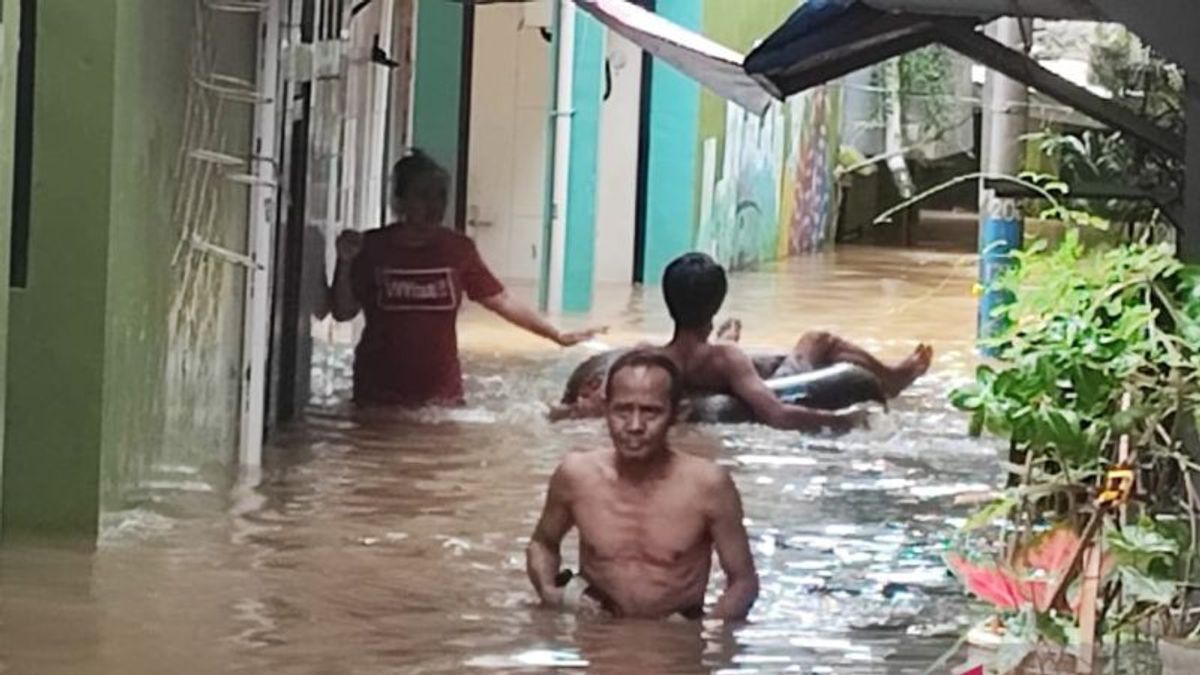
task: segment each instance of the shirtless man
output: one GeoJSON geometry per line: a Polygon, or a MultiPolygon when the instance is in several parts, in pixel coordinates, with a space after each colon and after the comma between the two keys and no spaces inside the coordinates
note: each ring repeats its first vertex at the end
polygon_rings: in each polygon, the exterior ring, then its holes
{"type": "MultiPolygon", "coordinates": [[[[812,432],[827,430],[845,432],[865,424],[866,412],[858,409],[835,412],[820,411],[784,403],[768,388],[753,359],[736,344],[741,329],[740,322],[731,322],[724,326],[717,342],[710,342],[714,318],[724,302],[727,290],[727,279],[724,269],[710,257],[701,253],[688,253],[678,258],[667,267],[663,277],[663,292],[669,312],[675,324],[674,338],[662,349],[680,369],[688,395],[731,394],[742,400],[752,411],[758,421],[775,428],[812,432]]],[[[790,355],[771,365],[770,377],[781,377],[845,363],[861,366],[878,378],[887,397],[892,399],[927,372],[932,362],[933,350],[927,345],[919,345],[909,357],[894,365],[885,364],[864,349],[830,333],[812,332],[803,335],[790,355]]],[[[551,419],[594,416],[603,406],[601,382],[590,382],[575,405],[551,409],[551,419]]]]}
{"type": "Polygon", "coordinates": [[[679,371],[670,359],[656,351],[636,350],[615,361],[606,384],[606,414],[612,445],[592,452],[568,453],[551,478],[544,509],[527,550],[527,571],[532,583],[545,605],[592,614],[658,619],[680,616],[689,619],[702,618],[714,547],[726,578],[726,590],[706,617],[724,620],[743,620],[757,597],[759,584],[744,525],[740,496],[728,472],[707,460],[677,453],[668,446],[667,436],[683,395],[679,371]],[[573,526],[579,529],[581,573],[561,572],[561,542],[573,526]]]}

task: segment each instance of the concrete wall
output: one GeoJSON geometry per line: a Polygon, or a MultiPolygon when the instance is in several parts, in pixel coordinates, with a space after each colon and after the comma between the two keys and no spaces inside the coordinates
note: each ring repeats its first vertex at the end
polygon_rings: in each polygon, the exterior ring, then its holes
{"type": "Polygon", "coordinates": [[[232,17],[212,22],[203,58],[192,59],[198,31],[193,0],[44,0],[39,3],[32,208],[28,285],[12,292],[7,414],[13,420],[6,432],[4,531],[93,535],[101,508],[124,509],[165,478],[169,488],[190,489],[203,466],[228,467],[234,455],[238,413],[243,271],[179,244],[190,233],[232,250],[245,250],[246,190],[220,177],[216,166],[186,159],[188,146],[247,156],[251,107],[203,96],[191,84],[193,63],[239,78],[252,77],[254,19],[232,17]]]}
{"type": "MultiPolygon", "coordinates": [[[[836,194],[834,176],[840,142],[841,122],[841,88],[836,86],[818,87],[774,105],[760,118],[706,91],[702,94],[698,143],[701,168],[696,191],[699,209],[691,246],[706,251],[732,269],[820,248],[831,239],[836,219],[836,194]]],[[[705,2],[704,33],[716,41],[744,53],[777,27],[800,4],[795,0],[763,0],[752,5],[717,2],[705,2]]]]}
{"type": "MultiPolygon", "coordinates": [[[[652,78],[644,278],[647,283],[656,283],[668,261],[690,249],[705,250],[732,269],[819,248],[832,238],[836,209],[833,171],[836,165],[841,129],[841,90],[837,87],[818,88],[780,104],[774,104],[761,119],[714,95],[662,63],[655,63],[652,78]]],[[[661,0],[657,12],[724,45],[744,53],[781,24],[800,3],[796,0],[763,0],[751,2],[661,0]]]]}

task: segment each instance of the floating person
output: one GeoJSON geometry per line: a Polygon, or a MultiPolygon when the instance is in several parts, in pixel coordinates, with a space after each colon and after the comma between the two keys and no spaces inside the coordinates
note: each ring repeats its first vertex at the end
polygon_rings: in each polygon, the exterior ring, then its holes
{"type": "Polygon", "coordinates": [[[483,305],[513,324],[564,347],[589,340],[600,331],[561,332],[524,303],[510,295],[485,264],[471,239],[441,225],[448,205],[450,175],[423,152],[416,150],[395,164],[391,185],[391,199],[397,222],[369,232],[343,231],[336,242],[338,260],[330,293],[333,318],[347,322],[363,312],[366,325],[354,356],[354,401],[362,406],[386,405],[407,407],[462,404],[464,396],[457,340],[457,318],[464,296],[483,305]]]}
{"type": "Polygon", "coordinates": [[[670,358],[656,350],[634,350],[616,359],[606,383],[606,417],[611,441],[596,450],[568,453],[551,477],[544,508],[527,550],[527,574],[544,604],[578,613],[631,618],[744,619],[758,596],[759,583],[743,520],[741,497],[727,470],[708,460],[676,452],[668,445],[668,432],[681,407],[683,376],[670,358]],[[726,578],[726,589],[707,615],[703,606],[715,549],[726,578]],[[580,573],[561,570],[561,543],[573,527],[579,531],[580,573]]]}
{"type": "MultiPolygon", "coordinates": [[[[909,357],[894,365],[885,364],[864,349],[828,332],[806,333],[790,353],[751,358],[736,343],[742,326],[737,322],[723,326],[717,342],[710,342],[714,318],[725,300],[727,279],[724,269],[710,257],[701,253],[688,253],[673,261],[664,272],[663,290],[668,310],[675,323],[675,338],[661,349],[681,368],[692,413],[689,421],[716,422],[756,421],[776,428],[813,432],[828,430],[843,433],[866,423],[865,411],[848,407],[858,402],[891,400],[928,371],[934,352],[928,345],[919,345],[909,357]]],[[[561,403],[550,410],[551,420],[597,416],[602,413],[605,372],[621,350],[594,356],[579,366],[568,381],[561,403]]]]}

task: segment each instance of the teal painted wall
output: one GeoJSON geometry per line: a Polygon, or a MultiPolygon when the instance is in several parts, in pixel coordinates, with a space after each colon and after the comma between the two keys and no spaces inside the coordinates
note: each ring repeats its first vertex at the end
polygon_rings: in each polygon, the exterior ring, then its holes
{"type": "Polygon", "coordinates": [[[563,291],[563,312],[586,312],[591,309],[594,285],[598,164],[601,108],[604,82],[605,44],[605,27],[590,15],[580,11],[576,16],[572,93],[572,127],[569,165],[563,291]]]}
{"type": "MultiPolygon", "coordinates": [[[[676,256],[690,249],[696,220],[697,148],[700,112],[700,86],[667,64],[655,59],[651,83],[649,124],[651,136],[647,166],[647,207],[645,237],[644,280],[649,284],[657,284],[666,265],[676,256]]],[[[658,0],[658,13],[676,23],[693,30],[700,30],[703,22],[703,3],[698,0],[658,0]]]]}
{"type": "Polygon", "coordinates": [[[463,42],[463,9],[460,3],[424,0],[418,3],[414,63],[415,73],[413,111],[413,145],[422,149],[455,177],[459,160],[459,116],[461,100],[460,84],[463,73],[462,52],[463,42]]]}

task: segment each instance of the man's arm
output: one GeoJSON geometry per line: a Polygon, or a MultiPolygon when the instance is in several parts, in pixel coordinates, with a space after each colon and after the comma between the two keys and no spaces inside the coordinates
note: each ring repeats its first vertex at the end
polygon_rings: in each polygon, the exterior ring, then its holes
{"type": "Polygon", "coordinates": [[[783,403],[765,383],[755,368],[752,359],[736,346],[728,345],[722,351],[722,361],[730,390],[751,409],[759,421],[774,428],[818,433],[826,428],[841,433],[865,424],[865,416],[861,411],[833,412],[815,410],[801,406],[783,403]]]}
{"type": "Polygon", "coordinates": [[[574,524],[570,510],[569,493],[569,479],[565,466],[568,459],[556,469],[551,478],[543,511],[526,551],[527,575],[544,604],[555,606],[562,605],[562,590],[556,587],[555,580],[561,564],[561,543],[574,524]]]}
{"type": "Polygon", "coordinates": [[[743,509],[739,493],[727,470],[720,469],[721,477],[716,485],[711,498],[712,507],[710,532],[716,548],[720,564],[727,580],[725,590],[711,613],[710,618],[722,620],[743,620],[758,597],[759,581],[743,520],[743,509]]]}

